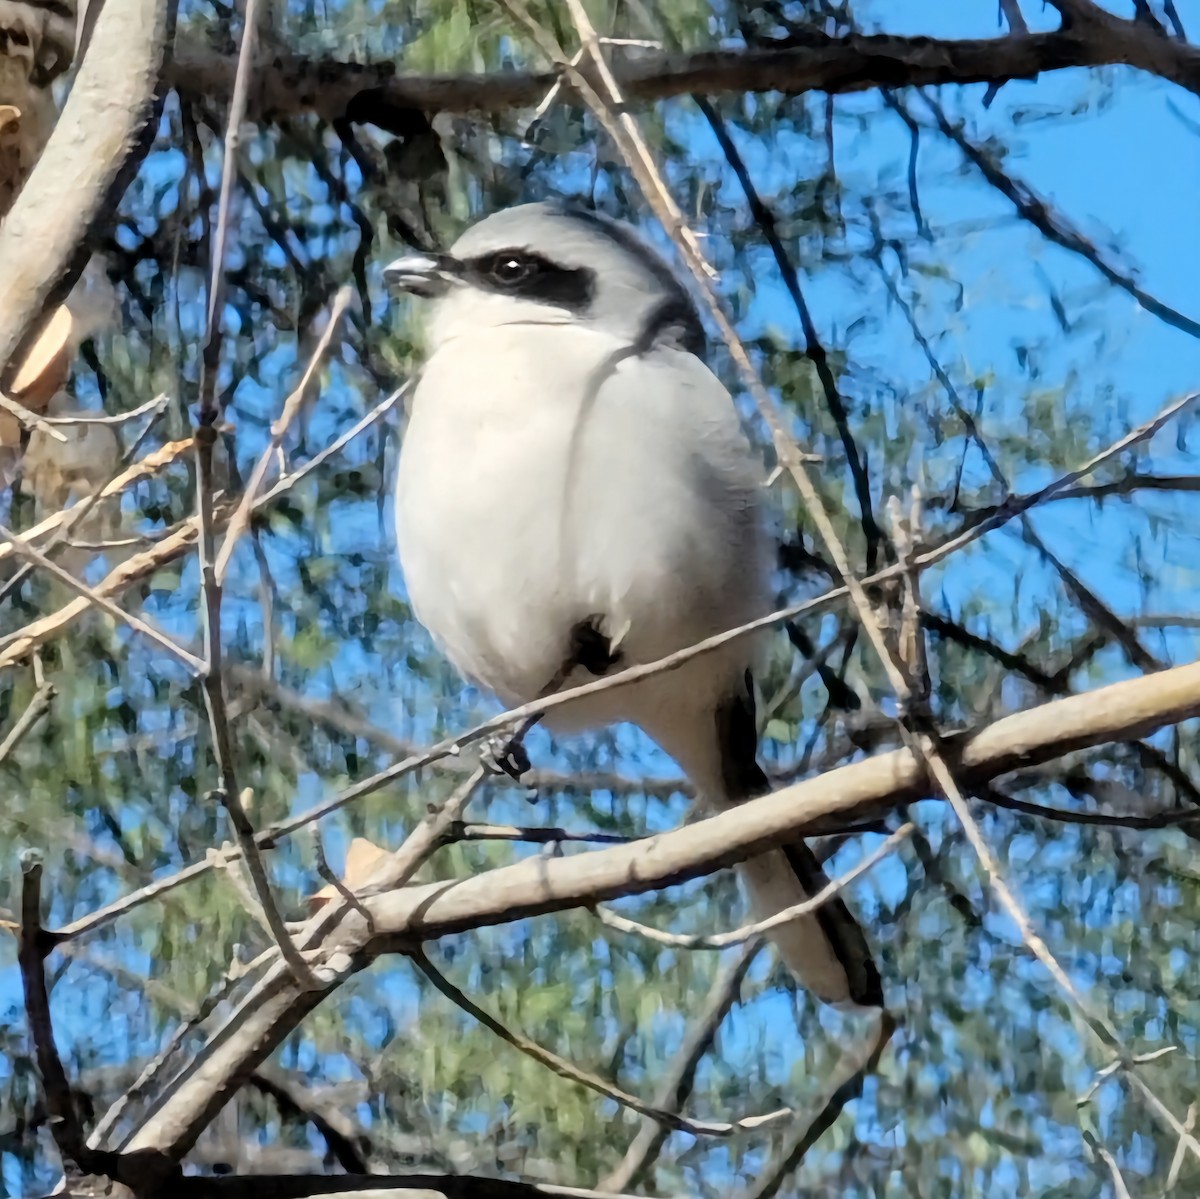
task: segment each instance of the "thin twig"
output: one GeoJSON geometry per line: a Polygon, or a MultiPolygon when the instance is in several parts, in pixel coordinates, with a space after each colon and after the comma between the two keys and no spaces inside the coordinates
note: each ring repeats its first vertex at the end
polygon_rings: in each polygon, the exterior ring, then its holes
{"type": "Polygon", "coordinates": [[[1114,1199],[1131,1199],[1130,1193],[1115,1159],[1111,1152],[1105,1148],[1093,1134],[1085,1129],[1082,1136],[1094,1155],[1100,1159],[1106,1167],[1112,1183],[1114,1199]]]}
{"type": "MultiPolygon", "coordinates": [[[[257,28],[259,0],[247,0],[233,94],[224,144],[223,167],[209,283],[206,340],[203,354],[198,421],[196,431],[198,544],[204,617],[205,659],[202,668],[203,687],[212,737],[212,746],[220,779],[219,797],[229,817],[267,927],[298,983],[308,991],[321,988],[292,940],[277,906],[244,802],[249,793],[239,791],[223,683],[221,625],[222,590],[214,565],[213,454],[220,412],[215,393],[221,343],[221,320],[225,283],[224,264],[241,127],[244,118],[257,28]]],[[[242,505],[248,510],[253,498],[242,505]]]]}
{"type": "MultiPolygon", "coordinates": [[[[1110,263],[1096,246],[1058,214],[1025,184],[1006,173],[988,152],[968,139],[960,126],[953,124],[937,101],[922,89],[918,90],[943,136],[955,144],[967,160],[977,168],[987,182],[1011,203],[1019,215],[1050,241],[1088,261],[1106,280],[1130,296],[1137,305],[1166,324],[1193,337],[1200,337],[1200,323],[1150,294],[1138,284],[1133,276],[1110,263]]],[[[894,95],[884,94],[888,104],[896,105],[898,101],[894,95]]]]}
{"type": "Polygon", "coordinates": [[[126,412],[108,415],[93,415],[85,412],[81,412],[68,416],[47,416],[43,418],[46,424],[61,426],[96,425],[122,425],[148,413],[156,414],[168,404],[169,397],[165,394],[160,395],[126,412]]]}
{"type": "Polygon", "coordinates": [[[452,983],[432,964],[418,944],[408,950],[409,957],[435,988],[504,1041],[563,1078],[586,1087],[673,1130],[696,1136],[725,1137],[777,1123],[793,1114],[787,1108],[733,1122],[717,1122],[695,1121],[674,1112],[656,1107],[626,1092],[563,1058],[526,1037],[509,1029],[452,983]]]}
{"type": "Polygon", "coordinates": [[[0,538],[6,539],[17,554],[47,571],[79,596],[88,605],[93,605],[154,642],[198,674],[203,672],[205,663],[172,638],[142,618],[122,610],[104,594],[71,574],[25,540],[0,524],[0,538]]]}
{"type": "MultiPolygon", "coordinates": [[[[191,437],[180,441],[171,442],[145,456],[104,485],[96,494],[98,499],[105,499],[119,494],[142,479],[151,477],[192,449],[193,443],[191,437]]],[[[26,531],[24,537],[29,541],[34,541],[66,524],[70,527],[74,524],[75,514],[87,503],[86,499],[79,504],[50,514],[26,531]]],[[[0,561],[14,553],[11,545],[0,541],[0,561]]],[[[53,547],[52,543],[41,547],[45,551],[53,547]]]]}
{"type": "Polygon", "coordinates": [[[739,1195],[737,1199],[767,1199],[776,1194],[783,1182],[804,1158],[808,1151],[833,1124],[849,1101],[860,1096],[865,1078],[875,1070],[895,1027],[892,1017],[880,1008],[878,1029],[875,1037],[842,1054],[832,1073],[832,1081],[823,1100],[808,1119],[797,1122],[773,1163],[767,1167],[753,1185],[739,1195]]]}
{"type": "Polygon", "coordinates": [[[0,390],[0,408],[12,415],[25,429],[37,429],[58,442],[65,443],[68,439],[65,435],[48,423],[47,419],[34,413],[0,390]]]}
{"type": "Polygon", "coordinates": [[[816,371],[826,403],[842,444],[860,511],[860,520],[867,545],[866,563],[868,573],[874,568],[883,532],[874,516],[869,476],[849,424],[849,416],[826,351],[820,340],[795,267],[778,232],[774,212],[763,202],[744,161],[716,108],[704,97],[695,95],[694,100],[710,127],[745,196],[751,215],[771,250],[782,280],[796,310],[805,344],[805,353],[816,371]]]}
{"type": "Polygon", "coordinates": [[[458,822],[447,831],[447,840],[464,841],[488,841],[492,840],[546,844],[571,843],[624,844],[636,839],[625,835],[600,832],[576,832],[557,827],[506,826],[502,825],[458,822]]]}
{"type": "Polygon", "coordinates": [[[363,917],[369,929],[374,925],[369,912],[343,879],[330,867],[324,849],[320,828],[313,828],[313,841],[315,858],[318,875],[335,890],[347,906],[359,912],[363,917]]]}
{"type": "Polygon", "coordinates": [[[1140,830],[1155,830],[1200,822],[1200,809],[1174,809],[1145,815],[1080,811],[1052,807],[1023,800],[1000,791],[992,785],[978,792],[978,799],[995,806],[1062,823],[1118,827],[1140,830]]]}
{"type": "Polygon", "coordinates": [[[710,935],[669,933],[630,919],[608,909],[596,907],[593,912],[606,925],[617,930],[638,935],[658,944],[690,950],[722,950],[745,943],[816,910],[834,898],[845,888],[887,856],[913,833],[915,825],[906,822],[870,854],[843,875],[831,881],[815,895],[797,904],[787,907],[767,918],[728,932],[710,935]]]}
{"type": "MultiPolygon", "coordinates": [[[[165,405],[165,397],[159,397],[153,402],[156,407],[155,417],[149,422],[119,460],[108,480],[70,508],[48,517],[24,535],[30,540],[44,532],[53,529],[52,537],[39,548],[47,555],[57,546],[69,538],[70,534],[86,517],[100,500],[116,494],[132,483],[156,471],[175,459],[177,453],[167,453],[174,446],[189,446],[191,441],[174,443],[148,455],[134,466],[129,465],[152,430],[165,405]]],[[[7,598],[33,570],[32,564],[26,562],[0,587],[0,602],[7,598]]],[[[0,544],[0,557],[11,552],[12,546],[0,544]]]]}
{"type": "Polygon", "coordinates": [[[228,525],[223,543],[216,558],[215,575],[217,586],[223,584],[230,560],[237,543],[249,522],[252,505],[264,480],[272,459],[280,448],[287,432],[301,408],[313,376],[324,357],[353,294],[348,285],[337,292],[324,330],[298,385],[286,399],[280,417],[271,425],[271,438],[255,466],[236,510],[228,525]]]}
{"type": "Polygon", "coordinates": [[[1076,1107],[1086,1106],[1105,1082],[1130,1063],[1147,1064],[1178,1051],[1178,1045],[1168,1045],[1159,1049],[1127,1058],[1118,1056],[1097,1071],[1094,1079],[1086,1091],[1076,1099],[1076,1107]]]}
{"type": "Polygon", "coordinates": [[[52,683],[43,681],[13,727],[0,743],[0,763],[4,762],[20,742],[31,730],[41,717],[47,713],[57,695],[57,690],[52,683]]]}
{"type": "Polygon", "coordinates": [[[215,390],[222,335],[221,320],[225,289],[225,249],[231,220],[235,167],[246,110],[258,23],[259,0],[245,0],[243,26],[223,151],[223,166],[218,205],[217,223],[212,246],[206,325],[206,339],[202,357],[200,396],[201,424],[211,424],[216,418],[215,390]]]}
{"type": "Polygon", "coordinates": [[[424,862],[449,839],[450,830],[459,823],[476,790],[488,776],[489,771],[478,765],[441,804],[431,804],[422,820],[406,838],[401,847],[381,861],[371,872],[368,878],[360,881],[354,889],[356,900],[407,885],[424,862]]]}

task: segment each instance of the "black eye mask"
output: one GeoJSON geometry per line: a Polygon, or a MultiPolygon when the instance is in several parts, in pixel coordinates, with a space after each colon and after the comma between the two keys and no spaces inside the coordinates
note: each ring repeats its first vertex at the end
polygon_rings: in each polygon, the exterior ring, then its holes
{"type": "Polygon", "coordinates": [[[591,303],[595,290],[595,274],[591,269],[565,267],[524,248],[510,248],[464,260],[461,264],[462,273],[475,285],[493,292],[580,312],[585,311],[591,303]]]}

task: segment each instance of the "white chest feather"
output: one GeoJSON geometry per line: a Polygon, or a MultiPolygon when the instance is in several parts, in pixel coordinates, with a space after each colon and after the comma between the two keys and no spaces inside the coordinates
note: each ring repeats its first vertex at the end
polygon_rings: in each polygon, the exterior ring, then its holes
{"type": "Polygon", "coordinates": [[[695,357],[672,349],[621,358],[622,344],[582,327],[522,325],[498,328],[444,343],[428,362],[418,386],[398,468],[397,531],[403,571],[415,612],[459,669],[510,702],[534,698],[562,663],[571,627],[590,617],[601,617],[610,633],[621,632],[624,664],[650,660],[766,610],[764,548],[758,510],[759,466],[743,439],[727,392],[695,357]]]}

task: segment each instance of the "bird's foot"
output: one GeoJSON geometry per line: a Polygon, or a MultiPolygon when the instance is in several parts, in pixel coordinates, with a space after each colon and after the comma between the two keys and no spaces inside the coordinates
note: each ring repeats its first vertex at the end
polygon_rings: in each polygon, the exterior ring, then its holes
{"type": "MultiPolygon", "coordinates": [[[[506,777],[519,783],[531,768],[531,762],[519,735],[500,733],[483,740],[480,752],[480,764],[493,775],[506,777]]],[[[536,788],[525,786],[525,797],[530,802],[535,802],[537,798],[536,788]]]]}

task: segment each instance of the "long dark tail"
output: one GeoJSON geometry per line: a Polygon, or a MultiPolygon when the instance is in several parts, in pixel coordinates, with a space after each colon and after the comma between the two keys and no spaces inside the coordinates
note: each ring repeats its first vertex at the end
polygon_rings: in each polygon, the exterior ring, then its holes
{"type": "MultiPolygon", "coordinates": [[[[770,932],[784,960],[802,984],[828,1002],[881,1007],[883,1003],[881,978],[860,926],[839,894],[809,914],[770,932]]],[[[758,917],[766,918],[819,892],[829,881],[815,854],[803,840],[798,838],[739,867],[758,917]]],[[[716,721],[725,799],[735,804],[764,794],[770,789],[768,779],[756,761],[757,732],[751,679],[747,673],[746,691],[730,698],[719,708],[716,721]]]]}

